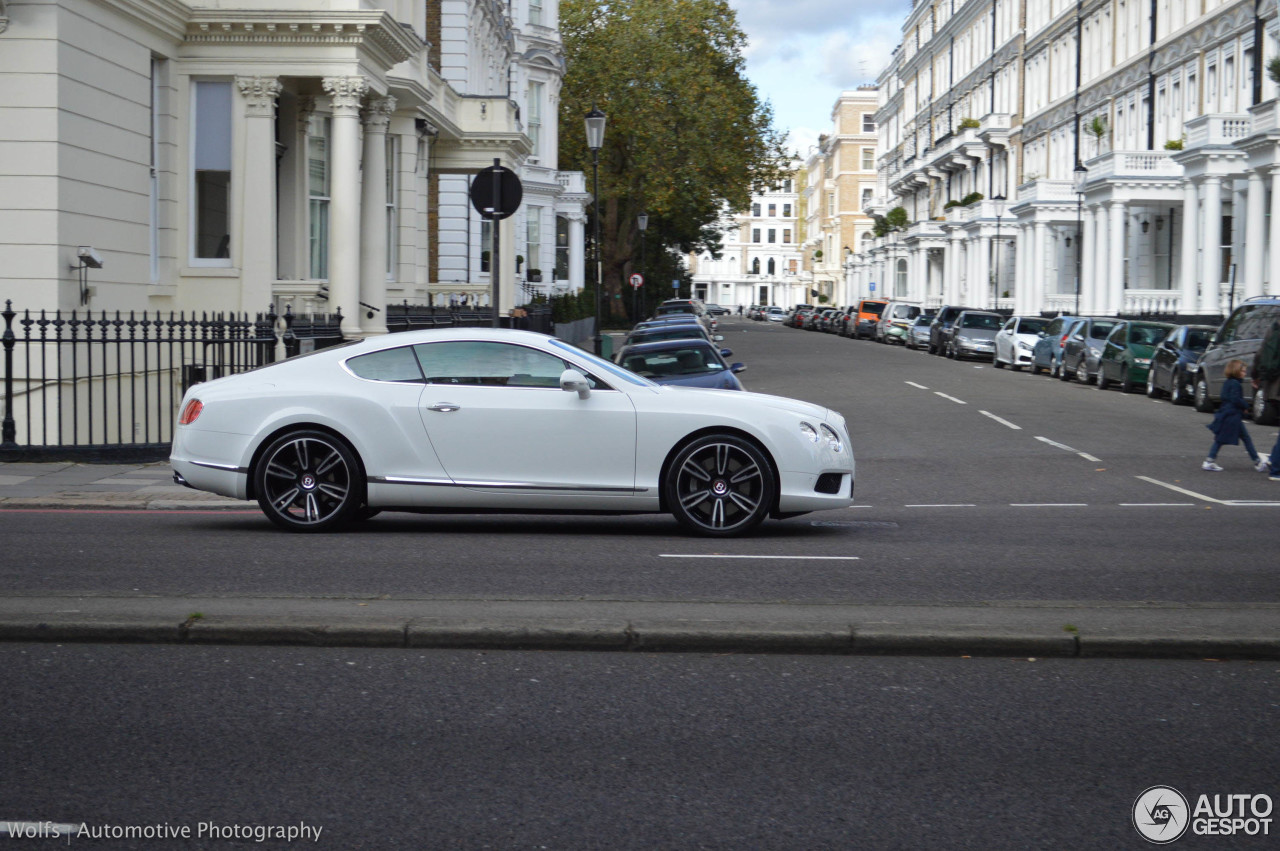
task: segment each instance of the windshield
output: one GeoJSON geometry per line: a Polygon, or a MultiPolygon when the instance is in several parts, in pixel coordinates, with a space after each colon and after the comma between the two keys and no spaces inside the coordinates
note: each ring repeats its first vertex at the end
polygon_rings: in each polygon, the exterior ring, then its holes
{"type": "Polygon", "coordinates": [[[646,352],[630,352],[624,356],[622,364],[625,368],[645,378],[697,375],[721,371],[726,368],[713,350],[705,346],[689,346],[646,352]]]}
{"type": "Polygon", "coordinates": [[[647,380],[591,353],[557,339],[551,339],[550,344],[572,354],[577,358],[586,361],[595,369],[626,381],[631,384],[642,386],[654,386],[653,382],[647,380]]]}
{"type": "Polygon", "coordinates": [[[1049,320],[1031,318],[1031,319],[1025,318],[1019,321],[1018,329],[1018,333],[1027,334],[1038,334],[1046,330],[1049,324],[1049,320]]]}
{"type": "Polygon", "coordinates": [[[1115,327],[1117,323],[1113,322],[1094,322],[1088,336],[1094,339],[1106,340],[1106,338],[1115,327]]]}
{"type": "Polygon", "coordinates": [[[666,340],[697,338],[706,338],[698,326],[686,325],[673,328],[650,329],[634,333],[627,338],[627,344],[635,344],[643,342],[654,342],[666,340]]]}
{"type": "Polygon", "coordinates": [[[1003,323],[1003,317],[992,314],[966,314],[960,326],[964,328],[981,329],[989,329],[996,330],[1000,328],[1003,323]]]}
{"type": "Polygon", "coordinates": [[[860,308],[860,312],[879,316],[886,305],[883,303],[863,303],[860,308]]]}
{"type": "Polygon", "coordinates": [[[1168,334],[1170,329],[1161,326],[1149,325],[1135,325],[1130,325],[1129,334],[1129,340],[1130,344],[1147,345],[1158,345],[1168,334]]]}
{"type": "Polygon", "coordinates": [[[1206,349],[1214,333],[1213,329],[1196,329],[1187,332],[1185,347],[1194,351],[1201,352],[1206,349]]]}

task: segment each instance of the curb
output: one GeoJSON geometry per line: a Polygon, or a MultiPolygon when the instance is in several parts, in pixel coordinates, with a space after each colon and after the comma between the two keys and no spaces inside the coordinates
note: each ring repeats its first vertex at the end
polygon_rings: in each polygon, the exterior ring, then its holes
{"type": "Polygon", "coordinates": [[[71,620],[11,616],[0,619],[0,642],[16,642],[338,647],[421,649],[554,650],[634,652],[723,652],[882,656],[956,656],[1113,659],[1233,659],[1280,660],[1280,637],[1271,635],[1054,634],[1046,630],[832,625],[811,626],[675,621],[485,621],[473,619],[426,618],[357,620],[291,619],[223,616],[192,618],[179,622],[164,617],[133,617],[71,620]]]}

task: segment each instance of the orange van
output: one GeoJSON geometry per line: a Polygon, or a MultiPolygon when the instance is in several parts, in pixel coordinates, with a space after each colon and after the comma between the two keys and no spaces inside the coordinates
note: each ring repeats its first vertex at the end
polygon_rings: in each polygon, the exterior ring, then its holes
{"type": "Polygon", "coordinates": [[[884,308],[889,301],[886,299],[863,299],[858,303],[856,316],[851,321],[853,328],[851,335],[856,339],[873,338],[876,325],[884,308]]]}

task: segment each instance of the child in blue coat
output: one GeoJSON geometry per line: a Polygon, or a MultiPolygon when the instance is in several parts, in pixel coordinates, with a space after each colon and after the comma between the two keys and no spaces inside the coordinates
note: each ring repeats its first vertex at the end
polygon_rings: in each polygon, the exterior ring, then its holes
{"type": "Polygon", "coordinates": [[[1224,371],[1225,380],[1221,395],[1221,403],[1212,422],[1207,426],[1215,435],[1214,442],[1201,468],[1206,471],[1219,472],[1224,469],[1216,463],[1216,456],[1223,445],[1238,445],[1242,440],[1256,470],[1264,472],[1268,471],[1268,464],[1260,458],[1244,425],[1243,414],[1249,407],[1243,396],[1242,380],[1245,376],[1246,368],[1244,361],[1236,359],[1228,363],[1224,371]]]}

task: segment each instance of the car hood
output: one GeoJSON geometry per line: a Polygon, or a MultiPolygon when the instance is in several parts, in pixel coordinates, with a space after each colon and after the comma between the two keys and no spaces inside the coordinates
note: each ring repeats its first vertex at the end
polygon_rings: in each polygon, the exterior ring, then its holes
{"type": "Polygon", "coordinates": [[[976,339],[993,340],[996,334],[996,329],[970,328],[964,328],[956,327],[955,330],[956,335],[976,339]]]}
{"type": "Polygon", "coordinates": [[[746,391],[728,393],[718,390],[672,385],[658,385],[655,389],[659,392],[665,392],[687,394],[705,394],[709,400],[713,399],[715,404],[723,408],[730,405],[739,405],[750,408],[757,404],[764,404],[777,409],[820,420],[836,419],[839,415],[827,408],[799,400],[783,397],[746,391]]]}

